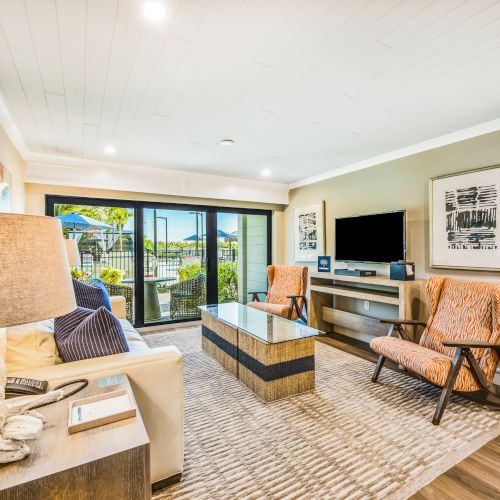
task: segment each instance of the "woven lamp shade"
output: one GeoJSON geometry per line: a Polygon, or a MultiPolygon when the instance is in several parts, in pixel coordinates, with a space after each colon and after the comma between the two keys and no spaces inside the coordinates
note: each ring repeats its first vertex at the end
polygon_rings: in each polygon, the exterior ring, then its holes
{"type": "Polygon", "coordinates": [[[64,315],[74,310],[76,305],[67,256],[60,221],[50,217],[32,216],[12,214],[0,214],[0,328],[34,322],[64,315]]]}
{"type": "Polygon", "coordinates": [[[70,266],[80,266],[81,264],[80,254],[78,250],[78,245],[76,240],[65,239],[64,241],[65,243],[67,256],[68,258],[68,262],[70,266]]]}

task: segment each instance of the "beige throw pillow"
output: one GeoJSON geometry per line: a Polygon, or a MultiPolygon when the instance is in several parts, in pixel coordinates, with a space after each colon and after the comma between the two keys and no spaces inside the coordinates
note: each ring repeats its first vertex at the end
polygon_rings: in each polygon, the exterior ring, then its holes
{"type": "Polygon", "coordinates": [[[4,361],[5,360],[6,354],[6,329],[4,328],[0,328],[0,359],[1,357],[4,361]]]}
{"type": "Polygon", "coordinates": [[[6,352],[5,359],[8,373],[29,369],[54,365],[62,362],[58,354],[57,348],[50,322],[39,322],[30,324],[6,328],[6,352]]]}

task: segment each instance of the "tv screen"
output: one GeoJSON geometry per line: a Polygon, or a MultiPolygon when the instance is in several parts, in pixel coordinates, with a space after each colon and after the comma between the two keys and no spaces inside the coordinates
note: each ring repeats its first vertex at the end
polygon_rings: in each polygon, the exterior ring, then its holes
{"type": "Polygon", "coordinates": [[[384,213],[339,218],[335,219],[335,261],[372,262],[386,263],[405,259],[406,242],[405,237],[405,211],[397,211],[384,213]]]}

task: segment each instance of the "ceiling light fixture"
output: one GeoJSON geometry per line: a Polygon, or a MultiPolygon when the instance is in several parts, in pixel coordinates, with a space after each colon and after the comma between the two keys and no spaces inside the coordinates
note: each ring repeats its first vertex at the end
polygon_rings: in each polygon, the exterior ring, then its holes
{"type": "Polygon", "coordinates": [[[152,1],[148,1],[143,4],[143,12],[145,17],[150,20],[155,22],[162,21],[165,17],[166,13],[164,7],[161,3],[152,1]]]}
{"type": "Polygon", "coordinates": [[[229,138],[225,138],[220,141],[220,145],[225,146],[229,146],[233,145],[235,141],[234,140],[229,138]]]}
{"type": "Polygon", "coordinates": [[[262,169],[261,175],[264,177],[269,177],[271,175],[271,171],[268,169],[264,169],[263,171],[262,169]]]}
{"type": "Polygon", "coordinates": [[[113,146],[109,145],[104,147],[104,152],[107,154],[114,154],[116,150],[115,149],[113,146]]]}

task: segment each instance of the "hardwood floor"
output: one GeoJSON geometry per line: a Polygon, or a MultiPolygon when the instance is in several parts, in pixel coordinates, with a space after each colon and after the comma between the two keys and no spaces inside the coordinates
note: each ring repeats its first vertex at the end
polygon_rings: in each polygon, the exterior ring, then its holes
{"type": "Polygon", "coordinates": [[[497,437],[461,462],[443,474],[412,497],[413,500],[430,500],[441,499],[445,500],[468,499],[500,499],[500,480],[499,476],[500,462],[500,437],[497,437]]]}
{"type": "MultiPolygon", "coordinates": [[[[485,499],[500,499],[500,436],[489,442],[481,448],[437,478],[412,497],[413,500],[438,500],[485,499]]],[[[328,336],[320,338],[318,340],[339,349],[375,363],[377,356],[369,347],[367,343],[338,334],[334,336],[328,336]]],[[[394,363],[386,362],[384,367],[399,371],[406,376],[411,376],[401,370],[394,363]]]]}

